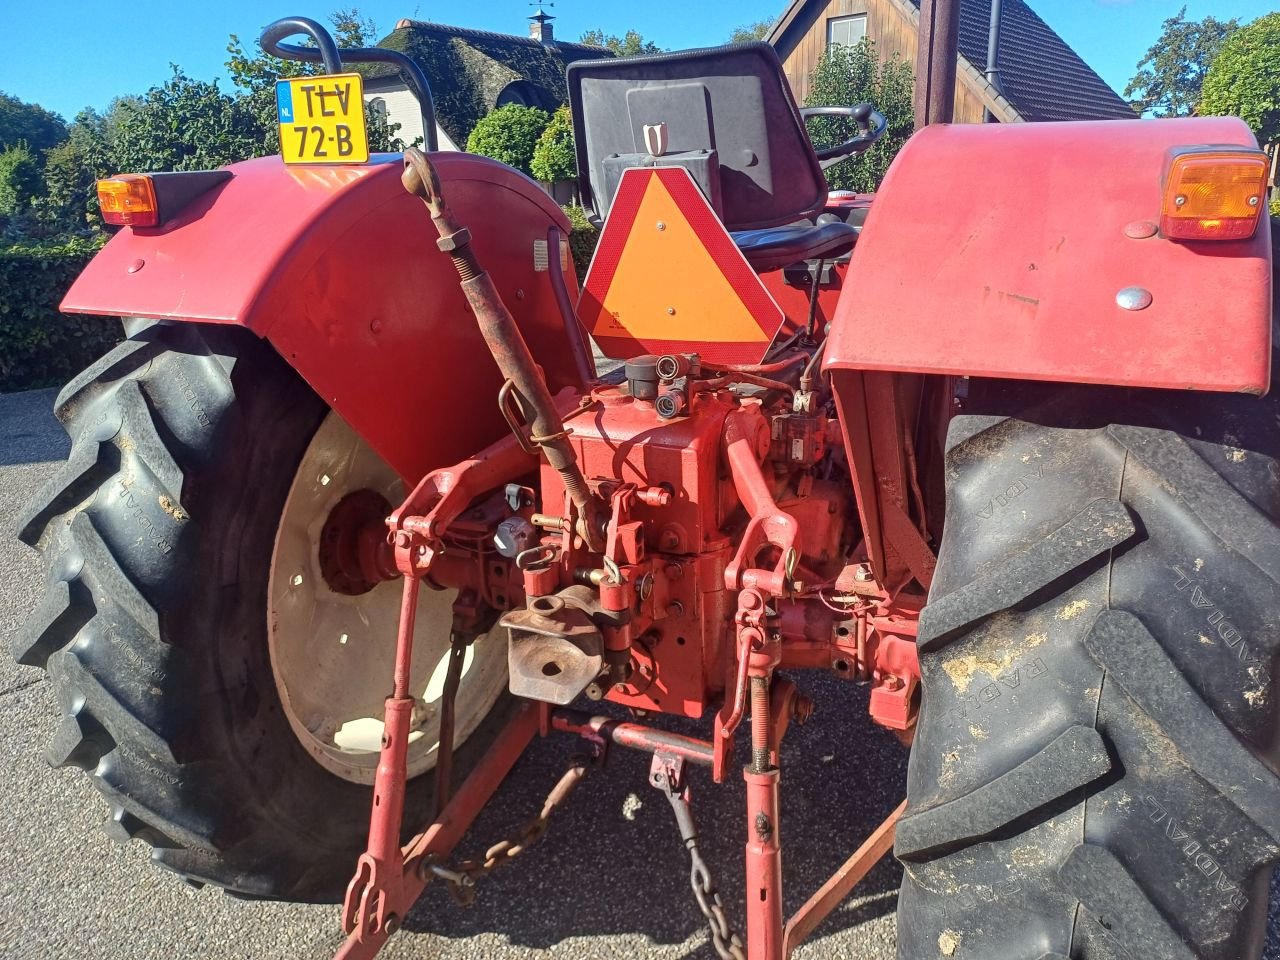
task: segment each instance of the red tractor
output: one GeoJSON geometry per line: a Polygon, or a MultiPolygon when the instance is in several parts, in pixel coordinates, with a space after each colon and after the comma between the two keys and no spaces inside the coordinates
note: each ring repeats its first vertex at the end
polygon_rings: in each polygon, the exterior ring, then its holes
{"type": "MultiPolygon", "coordinates": [[[[846,144],[815,152],[772,48],[759,44],[572,65],[568,74],[583,199],[604,230],[581,293],[570,265],[566,216],[534,182],[500,163],[457,152],[367,156],[359,85],[325,31],[306,19],[282,20],[263,35],[268,51],[325,64],[326,75],[281,82],[283,153],[212,172],[119,176],[100,185],[106,219],[124,225],[65,296],[65,310],[124,316],[128,339],[64,388],[55,409],[74,442],[68,462],[22,518],[21,536],[48,560],[48,590],[17,642],[18,660],[47,670],[66,712],[48,755],[88,772],[111,804],[111,831],[152,844],[156,861],[189,879],[253,897],[344,901],[342,958],[373,957],[433,879],[468,899],[484,876],[539,838],[575,783],[612,748],[651,754],[650,782],[671,804],[718,957],[782,960],[892,845],[905,870],[897,921],[899,957],[1025,960],[1259,957],[1280,836],[1280,721],[1272,675],[1280,645],[1280,405],[1269,397],[1274,336],[1266,158],[1244,124],[1230,119],[950,126],[956,5],[925,2],[919,131],[897,158],[873,203],[829,197],[822,167],[862,152],[885,131],[873,105],[822,109],[849,117],[858,131],[846,144]],[[791,918],[784,916],[780,781],[787,725],[809,719],[812,670],[870,687],[870,716],[911,744],[907,800],[791,918]],[[579,738],[583,748],[529,826],[470,861],[451,858],[469,826],[534,736],[579,738]],[[701,851],[688,789],[696,767],[745,796],[746,905],[722,903],[701,851]],[[672,731],[668,716],[701,721],[701,736],[672,731]]],[[[347,62],[381,60],[402,69],[435,130],[427,81],[398,53],[343,50],[347,62]]]]}

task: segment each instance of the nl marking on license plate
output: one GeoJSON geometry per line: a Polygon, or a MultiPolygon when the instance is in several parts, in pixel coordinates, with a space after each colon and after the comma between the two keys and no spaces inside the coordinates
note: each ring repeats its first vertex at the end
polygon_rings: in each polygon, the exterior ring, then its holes
{"type": "Polygon", "coordinates": [[[320,164],[366,163],[370,157],[364,109],[362,79],[358,73],[285,79],[277,81],[277,100],[281,153],[285,163],[320,164]]]}

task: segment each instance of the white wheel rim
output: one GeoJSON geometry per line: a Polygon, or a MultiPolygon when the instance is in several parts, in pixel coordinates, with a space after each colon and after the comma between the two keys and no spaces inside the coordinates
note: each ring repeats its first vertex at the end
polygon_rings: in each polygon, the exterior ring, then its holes
{"type": "MultiPolygon", "coordinates": [[[[332,591],[321,573],[318,548],[321,530],[334,506],[348,494],[364,489],[374,490],[395,506],[403,500],[404,486],[397,474],[334,413],[329,414],[311,441],[294,478],[277,531],[268,586],[268,636],[273,673],[286,717],[301,744],[327,770],[351,782],[373,784],[383,728],[383,701],[391,692],[402,581],[385,581],[364,594],[352,596],[332,591]]],[[[408,756],[409,777],[419,776],[435,766],[439,742],[439,706],[450,649],[451,605],[457,591],[420,588],[410,687],[418,701],[408,756]]],[[[507,685],[506,631],[497,629],[477,640],[467,652],[455,704],[455,747],[460,746],[482,721],[507,685]]]]}

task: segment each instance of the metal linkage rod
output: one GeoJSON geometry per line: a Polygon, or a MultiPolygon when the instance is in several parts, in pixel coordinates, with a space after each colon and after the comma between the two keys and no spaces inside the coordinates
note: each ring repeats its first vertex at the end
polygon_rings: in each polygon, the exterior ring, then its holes
{"type": "Polygon", "coordinates": [[[593,740],[606,740],[622,747],[649,753],[660,753],[678,757],[691,762],[708,766],[712,764],[714,748],[709,742],[629,722],[618,721],[602,716],[593,716],[576,710],[562,708],[554,711],[551,717],[551,728],[593,740]]]}
{"type": "Polygon", "coordinates": [[[427,156],[413,147],[404,152],[405,169],[401,179],[407,191],[423,200],[440,235],[439,248],[450,256],[460,278],[460,284],[488,347],[503,376],[513,384],[532,429],[531,441],[541,446],[548,463],[559,472],[566,489],[579,514],[579,533],[593,550],[603,549],[603,531],[609,515],[608,505],[589,488],[544,377],[518,327],[487,272],[483,270],[472,247],[469,229],[456,222],[442,193],[439,177],[427,156]]]}
{"type": "Polygon", "coordinates": [[[797,945],[806,939],[821,923],[849,894],[883,856],[893,847],[897,823],[906,808],[905,799],[832,876],[796,912],[786,923],[783,942],[783,959],[788,958],[797,945]]]}

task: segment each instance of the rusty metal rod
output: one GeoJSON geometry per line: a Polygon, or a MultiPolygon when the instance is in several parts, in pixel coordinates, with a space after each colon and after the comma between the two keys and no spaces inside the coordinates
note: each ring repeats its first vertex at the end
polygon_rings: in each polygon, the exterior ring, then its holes
{"type": "Polygon", "coordinates": [[[750,680],[752,720],[752,772],[760,774],[767,772],[770,768],[772,721],[769,705],[769,678],[765,676],[752,676],[750,680]]]}
{"type": "Polygon", "coordinates": [[[432,809],[433,818],[446,805],[452,791],[452,776],[454,755],[456,700],[469,639],[455,634],[452,638],[446,675],[442,694],[439,702],[440,714],[438,723],[439,741],[434,781],[435,785],[432,809]]]}
{"type": "Polygon", "coordinates": [[[649,753],[664,753],[680,757],[688,761],[710,766],[713,760],[714,746],[708,742],[642,725],[589,714],[568,708],[559,708],[552,713],[551,724],[553,729],[592,739],[607,739],[619,746],[649,753]]]}
{"type": "Polygon", "coordinates": [[[533,432],[530,439],[541,446],[549,464],[560,473],[567,492],[583,520],[579,532],[594,550],[603,548],[603,528],[609,507],[590,491],[544,377],[518,327],[489,276],[480,265],[472,248],[469,229],[457,223],[442,194],[438,175],[427,156],[413,147],[405,151],[402,183],[407,191],[423,200],[440,235],[439,248],[449,254],[460,277],[460,284],[488,347],[503,376],[514,384],[533,432]]]}
{"type": "Polygon", "coordinates": [[[835,908],[843,901],[870,870],[893,847],[896,831],[896,826],[906,807],[905,799],[832,876],[796,912],[786,923],[783,941],[783,959],[789,958],[796,946],[807,938],[835,908]]]}

